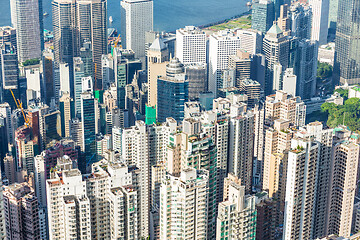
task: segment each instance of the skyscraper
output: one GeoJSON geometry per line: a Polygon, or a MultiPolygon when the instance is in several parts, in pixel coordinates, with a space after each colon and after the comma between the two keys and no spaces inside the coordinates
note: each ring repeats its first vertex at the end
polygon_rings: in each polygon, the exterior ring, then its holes
{"type": "Polygon", "coordinates": [[[206,63],[207,59],[206,40],[206,36],[205,32],[196,27],[192,26],[187,26],[184,28],[178,29],[176,32],[176,56],[183,64],[200,63],[206,63]]]}
{"type": "Polygon", "coordinates": [[[11,17],[12,25],[16,28],[17,40],[17,49],[18,57],[20,64],[26,60],[35,58],[40,59],[41,55],[43,38],[42,40],[43,33],[42,24],[43,19],[42,12],[42,0],[10,0],[11,12],[11,17]]]}
{"type": "Polygon", "coordinates": [[[168,174],[163,178],[161,186],[160,209],[160,239],[207,239],[208,235],[207,222],[207,218],[209,190],[209,173],[205,170],[198,170],[191,168],[182,170],[179,178],[168,174]]]}
{"type": "Polygon", "coordinates": [[[153,30],[153,0],[122,0],[120,4],[121,4],[121,24],[122,44],[124,48],[133,50],[136,57],[141,58],[145,57],[145,32],[153,30]]]}
{"type": "Polygon", "coordinates": [[[91,42],[93,69],[92,75],[95,76],[95,65],[97,66],[96,73],[97,80],[96,89],[102,89],[102,83],[101,60],[102,55],[107,53],[107,25],[107,14],[106,10],[107,2],[106,0],[88,0],[84,1],[62,0],[53,0],[52,4],[53,18],[54,44],[55,63],[58,64],[64,62],[69,64],[70,70],[70,86],[71,90],[70,95],[74,97],[73,88],[73,58],[80,56],[80,51],[82,47],[91,42]]]}
{"type": "Polygon", "coordinates": [[[289,54],[290,44],[289,39],[285,36],[280,28],[275,24],[274,24],[266,34],[263,41],[263,52],[267,60],[266,64],[265,81],[265,95],[270,95],[273,91],[273,85],[274,65],[279,64],[284,68],[288,67],[289,58],[289,54]]]}
{"type": "Polygon", "coordinates": [[[237,50],[241,48],[241,41],[234,31],[230,30],[222,30],[210,36],[209,45],[209,73],[208,90],[213,92],[216,97],[217,91],[220,87],[221,83],[221,70],[225,70],[228,68],[229,56],[236,54],[237,50]]]}
{"type": "Polygon", "coordinates": [[[34,191],[27,183],[15,183],[11,185],[6,187],[3,192],[4,198],[4,207],[7,239],[11,240],[20,239],[39,239],[40,237],[39,221],[38,208],[38,201],[34,191]]]}
{"type": "Polygon", "coordinates": [[[291,21],[290,25],[291,35],[300,39],[310,39],[311,37],[312,15],[312,11],[310,7],[309,6],[305,6],[299,3],[293,3],[290,7],[289,12],[289,16],[291,21]]]}
{"type": "Polygon", "coordinates": [[[252,29],[254,29],[260,31],[264,34],[270,29],[273,24],[273,22],[275,19],[275,9],[274,2],[270,0],[259,0],[253,4],[252,17],[251,25],[252,29]]]}
{"type": "Polygon", "coordinates": [[[167,46],[164,42],[162,38],[158,37],[154,41],[149,48],[147,52],[148,77],[148,104],[153,107],[155,107],[157,103],[157,86],[158,76],[166,76],[166,66],[169,60],[169,50],[167,46]]]}
{"type": "Polygon", "coordinates": [[[315,96],[316,92],[316,82],[318,55],[318,42],[313,40],[304,39],[304,40],[299,41],[298,46],[296,50],[296,59],[294,63],[295,64],[294,69],[295,75],[297,76],[296,83],[296,96],[298,96],[302,99],[309,99],[315,96]]]}
{"type": "Polygon", "coordinates": [[[188,101],[189,97],[188,86],[190,86],[185,73],[183,64],[181,64],[177,58],[173,58],[169,63],[166,68],[167,74],[163,77],[159,77],[157,83],[157,118],[159,122],[164,122],[167,117],[173,117],[177,121],[182,121],[184,114],[184,104],[188,101]]]}
{"type": "Polygon", "coordinates": [[[329,8],[329,0],[309,0],[309,6],[311,7],[312,11],[312,23],[311,36],[311,40],[315,40],[319,42],[319,46],[327,43],[328,28],[329,8]]]}
{"type": "Polygon", "coordinates": [[[286,186],[285,207],[284,230],[283,235],[283,239],[313,239],[313,223],[315,216],[315,204],[314,197],[316,193],[317,183],[318,164],[317,162],[320,151],[318,142],[299,138],[293,138],[291,144],[291,149],[288,156],[288,160],[286,186]]]}
{"type": "Polygon", "coordinates": [[[88,165],[92,161],[96,160],[95,156],[96,150],[96,124],[97,120],[95,115],[97,111],[97,100],[93,97],[92,93],[85,92],[81,94],[81,111],[82,127],[83,139],[82,148],[86,155],[86,162],[88,165]]]}
{"type": "Polygon", "coordinates": [[[334,73],[336,81],[340,81],[342,84],[346,83],[351,84],[360,83],[360,54],[358,54],[360,50],[360,34],[358,30],[357,30],[360,23],[360,19],[358,16],[358,11],[360,7],[360,1],[356,0],[340,0],[338,6],[339,6],[338,15],[335,48],[336,55],[335,56],[334,73]]]}

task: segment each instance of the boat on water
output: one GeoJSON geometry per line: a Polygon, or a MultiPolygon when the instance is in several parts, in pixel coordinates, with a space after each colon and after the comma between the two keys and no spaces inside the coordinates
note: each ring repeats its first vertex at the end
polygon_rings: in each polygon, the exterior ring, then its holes
{"type": "Polygon", "coordinates": [[[252,5],[252,3],[251,2],[247,2],[246,6],[251,7],[252,5]]]}
{"type": "Polygon", "coordinates": [[[112,23],[113,21],[113,19],[111,15],[109,18],[109,22],[112,23]]]}
{"type": "Polygon", "coordinates": [[[45,17],[49,15],[47,12],[44,12],[43,16],[45,17]]]}

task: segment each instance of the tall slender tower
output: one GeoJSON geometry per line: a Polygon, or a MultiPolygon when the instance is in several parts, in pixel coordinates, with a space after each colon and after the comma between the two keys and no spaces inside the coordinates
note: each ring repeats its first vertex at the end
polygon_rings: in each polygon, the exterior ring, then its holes
{"type": "Polygon", "coordinates": [[[42,12],[42,0],[10,0],[11,10],[11,17],[12,25],[16,28],[17,40],[17,46],[18,56],[19,62],[24,62],[25,60],[37,58],[39,59],[41,57],[43,29],[42,19],[43,15],[39,13],[42,12]]]}
{"type": "Polygon", "coordinates": [[[312,23],[311,40],[315,40],[319,42],[319,46],[327,43],[328,28],[329,8],[329,0],[309,0],[309,4],[312,10],[313,15],[312,19],[312,23]]]}
{"type": "Polygon", "coordinates": [[[334,68],[335,80],[342,83],[355,84],[360,82],[360,55],[358,54],[360,50],[360,33],[358,29],[360,22],[359,14],[360,4],[360,0],[340,0],[339,3],[336,37],[335,51],[336,53],[334,68]]]}
{"type": "Polygon", "coordinates": [[[153,0],[122,0],[121,3],[121,24],[122,44],[124,48],[131,49],[135,52],[135,57],[140,58],[145,57],[145,32],[153,30],[153,0]]]}

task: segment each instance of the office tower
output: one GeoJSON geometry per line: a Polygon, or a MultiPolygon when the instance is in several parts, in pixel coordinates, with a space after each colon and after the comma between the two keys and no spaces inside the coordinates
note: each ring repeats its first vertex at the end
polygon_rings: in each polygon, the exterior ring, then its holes
{"type": "Polygon", "coordinates": [[[121,4],[121,24],[122,44],[124,49],[130,49],[134,51],[137,58],[141,58],[145,57],[145,32],[153,30],[153,0],[122,0],[120,4],[121,4]]]}
{"type": "Polygon", "coordinates": [[[226,239],[227,236],[230,239],[255,239],[256,231],[256,224],[257,226],[255,215],[256,217],[255,201],[256,197],[254,196],[245,195],[245,187],[234,181],[229,181],[227,188],[223,190],[228,192],[225,194],[227,197],[224,201],[219,203],[219,210],[218,208],[216,239],[226,239]]]}
{"type": "Polygon", "coordinates": [[[264,34],[270,29],[273,24],[273,22],[275,19],[275,9],[274,2],[269,0],[260,0],[256,2],[255,2],[252,7],[253,10],[252,15],[251,28],[260,31],[264,34]]]}
{"type": "Polygon", "coordinates": [[[34,168],[33,159],[36,154],[36,148],[35,150],[36,143],[31,138],[30,128],[24,125],[24,126],[18,128],[15,132],[15,144],[17,155],[17,169],[22,169],[27,170],[28,173],[33,172],[34,168]]]}
{"type": "Polygon", "coordinates": [[[339,1],[338,5],[339,7],[338,13],[337,28],[335,42],[335,51],[336,53],[334,67],[335,85],[339,82],[343,84],[347,83],[350,85],[355,84],[360,82],[360,73],[358,68],[360,61],[359,54],[357,54],[359,51],[359,39],[359,32],[355,30],[360,22],[359,18],[356,17],[360,5],[359,1],[354,0],[352,1],[339,1]]]}
{"type": "Polygon", "coordinates": [[[289,16],[291,21],[290,28],[291,32],[291,36],[301,39],[310,39],[311,37],[312,15],[312,11],[310,7],[297,3],[293,3],[290,7],[289,12],[289,16]]]}
{"type": "MultiPolygon", "coordinates": [[[[63,62],[69,64],[70,70],[70,86],[73,87],[73,57],[81,56],[81,48],[87,46],[91,42],[93,70],[92,75],[96,77],[97,81],[94,87],[97,89],[102,89],[101,56],[107,53],[107,29],[106,25],[107,21],[106,7],[107,3],[106,0],[78,1],[74,2],[70,0],[54,0],[52,3],[54,39],[54,47],[55,63],[58,64],[63,62]],[[95,71],[95,66],[97,67],[96,72],[95,71]]],[[[73,98],[73,89],[70,93],[73,98]]]]}
{"type": "Polygon", "coordinates": [[[283,76],[283,84],[282,82],[283,87],[283,91],[293,96],[297,96],[297,77],[294,73],[294,69],[292,68],[288,68],[284,71],[283,76]]]}
{"type": "Polygon", "coordinates": [[[207,64],[205,63],[193,63],[195,64],[191,64],[185,65],[185,73],[187,77],[189,84],[188,88],[189,94],[189,100],[198,99],[199,95],[199,93],[208,91],[207,90],[208,75],[207,72],[207,64]]]}
{"type": "Polygon", "coordinates": [[[218,86],[221,82],[221,70],[228,69],[229,56],[237,54],[237,50],[241,48],[241,41],[234,31],[230,30],[224,30],[216,33],[210,36],[209,45],[209,73],[208,90],[213,92],[216,97],[217,93],[218,86]]]}
{"type": "Polygon", "coordinates": [[[120,109],[126,109],[126,85],[132,83],[135,75],[137,71],[141,69],[141,60],[135,59],[135,55],[134,51],[130,50],[123,49],[117,48],[113,48],[114,62],[114,68],[115,82],[117,89],[117,98],[118,104],[117,104],[120,109]]]}
{"type": "Polygon", "coordinates": [[[9,143],[12,143],[13,141],[13,131],[11,121],[11,109],[10,105],[6,102],[0,104],[0,116],[2,116],[3,117],[5,122],[6,128],[7,139],[9,143]]]}
{"type": "Polygon", "coordinates": [[[1,88],[2,92],[1,97],[2,102],[6,102],[10,104],[13,109],[16,106],[11,93],[10,88],[18,99],[19,94],[19,81],[18,58],[14,48],[11,44],[6,44],[1,47],[0,63],[1,71],[1,88]]]}
{"type": "Polygon", "coordinates": [[[294,68],[294,72],[297,77],[296,82],[296,96],[298,96],[302,99],[309,99],[315,96],[316,92],[316,83],[318,51],[318,44],[316,41],[308,40],[303,40],[299,41],[297,49],[295,64],[294,68]]]}
{"type": "Polygon", "coordinates": [[[162,76],[158,78],[157,83],[157,120],[160,122],[164,122],[167,117],[172,117],[177,121],[181,121],[184,116],[184,104],[189,100],[188,93],[188,89],[189,83],[183,65],[176,57],[167,64],[166,69],[166,76],[162,76]]]}
{"type": "Polygon", "coordinates": [[[252,56],[251,75],[251,77],[250,78],[260,83],[262,91],[266,90],[265,89],[265,85],[266,67],[266,58],[264,54],[257,54],[252,56]]]}
{"type": "Polygon", "coordinates": [[[309,0],[309,6],[311,7],[312,13],[312,19],[311,36],[311,40],[315,40],[319,42],[319,45],[323,45],[327,43],[328,29],[329,7],[329,0],[309,0]]]}
{"type": "Polygon", "coordinates": [[[0,27],[0,45],[7,44],[5,43],[9,43],[13,46],[14,46],[16,53],[17,47],[17,42],[16,33],[16,29],[12,27],[8,26],[3,26],[5,27],[0,27]]]}
{"type": "Polygon", "coordinates": [[[53,52],[52,52],[48,50],[44,50],[42,56],[42,63],[43,81],[45,86],[44,91],[44,93],[45,97],[44,97],[46,105],[50,105],[52,99],[56,99],[57,98],[54,98],[59,96],[59,92],[56,93],[55,90],[54,77],[54,73],[53,64],[54,56],[53,52]]]}
{"type": "Polygon", "coordinates": [[[263,52],[265,56],[266,60],[265,84],[265,95],[270,95],[273,91],[273,85],[274,65],[278,63],[284,68],[288,67],[289,57],[290,41],[283,33],[281,29],[275,24],[274,24],[266,34],[263,41],[263,52]]]}
{"type": "Polygon", "coordinates": [[[6,227],[6,231],[7,239],[40,239],[38,207],[38,201],[36,197],[33,189],[26,183],[15,183],[9,186],[5,186],[3,191],[4,203],[4,210],[6,227]]]}
{"type": "Polygon", "coordinates": [[[171,56],[176,56],[176,34],[174,33],[163,32],[153,31],[147,31],[145,34],[145,43],[146,55],[147,57],[147,52],[152,43],[154,42],[157,37],[160,37],[167,46],[169,50],[169,56],[171,53],[171,56]]]}
{"type": "Polygon", "coordinates": [[[75,115],[76,117],[80,117],[81,113],[81,94],[83,93],[82,86],[83,79],[85,76],[84,63],[80,57],[77,57],[73,59],[74,67],[73,66],[74,72],[74,98],[73,96],[74,101],[75,115]]]}
{"type": "Polygon", "coordinates": [[[138,201],[139,203],[138,207],[139,209],[139,236],[144,237],[149,237],[150,218],[149,220],[150,208],[150,172],[149,149],[149,141],[148,136],[147,127],[144,122],[140,121],[136,121],[134,126],[130,128],[123,130],[122,141],[122,156],[128,166],[132,166],[136,165],[139,170],[139,194],[140,196],[138,201]],[[129,148],[129,143],[132,148],[129,148]]]}
{"type": "Polygon", "coordinates": [[[177,177],[167,174],[163,179],[160,189],[161,194],[160,203],[160,239],[207,239],[208,237],[207,217],[209,190],[209,173],[204,170],[196,170],[192,168],[182,169],[179,177],[177,177]]]}
{"type": "Polygon", "coordinates": [[[158,76],[166,76],[166,66],[169,60],[169,53],[168,48],[163,41],[163,39],[158,37],[154,41],[149,48],[147,52],[148,77],[148,104],[151,106],[156,106],[157,102],[157,84],[158,76]]]}
{"type": "Polygon", "coordinates": [[[70,95],[69,93],[65,93],[60,99],[60,104],[61,124],[61,128],[62,134],[61,132],[62,137],[70,137],[70,122],[72,118],[74,118],[75,113],[74,110],[74,102],[71,97],[70,99],[70,95]]]}
{"type": "Polygon", "coordinates": [[[278,18],[276,19],[277,23],[277,24],[282,31],[283,31],[284,35],[290,35],[290,19],[288,15],[288,10],[289,6],[286,4],[280,6],[280,14],[278,18]]]}
{"type": "MultiPolygon", "coordinates": [[[[107,13],[107,0],[94,0],[90,1],[76,1],[78,12],[77,21],[77,27],[79,30],[79,35],[77,40],[79,45],[78,49],[80,49],[80,57],[84,58],[81,47],[89,48],[92,53],[92,63],[94,64],[91,69],[85,68],[85,74],[89,69],[94,71],[92,75],[96,80],[94,85],[94,89],[103,89],[102,82],[101,61],[102,55],[107,53],[107,20],[108,22],[107,13]],[[83,44],[87,41],[91,41],[91,47],[87,46],[90,43],[83,44]]],[[[86,61],[82,60],[85,62],[85,66],[87,66],[86,61]]]]}
{"type": "Polygon", "coordinates": [[[96,123],[97,101],[90,92],[85,92],[81,94],[81,108],[82,130],[83,135],[82,140],[83,140],[82,144],[82,148],[85,153],[86,157],[86,164],[88,165],[95,160],[96,146],[95,136],[96,134],[96,123]]]}
{"type": "Polygon", "coordinates": [[[330,196],[328,221],[327,230],[327,234],[335,234],[339,236],[350,237],[351,233],[354,202],[356,191],[356,177],[358,174],[359,148],[358,144],[345,140],[346,141],[341,141],[336,144],[333,149],[333,157],[330,181],[330,196]]]}
{"type": "Polygon", "coordinates": [[[253,108],[254,108],[257,103],[258,105],[260,100],[261,94],[261,88],[260,84],[256,81],[249,79],[244,79],[240,81],[240,89],[248,98],[248,107],[253,108]]]}
{"type": "Polygon", "coordinates": [[[185,28],[181,28],[176,31],[176,56],[182,64],[203,63],[207,63],[207,50],[206,43],[207,41],[205,32],[198,28],[193,26],[186,26],[185,28]]]}
{"type": "Polygon", "coordinates": [[[241,43],[241,49],[246,52],[253,55],[256,54],[261,53],[262,45],[262,33],[259,31],[255,29],[238,29],[237,31],[237,35],[240,39],[241,43]]]}
{"type": "Polygon", "coordinates": [[[335,37],[336,33],[337,22],[338,10],[338,5],[339,1],[337,0],[330,0],[329,5],[329,40],[331,40],[335,37]]]}
{"type": "MultiPolygon", "coordinates": [[[[254,129],[254,114],[250,112],[244,112],[240,114],[236,114],[230,119],[229,126],[229,147],[228,172],[233,174],[241,180],[241,185],[245,187],[246,194],[251,194],[252,178],[253,159],[254,129]]],[[[235,108],[241,107],[240,105],[235,104],[230,107],[235,108]]]]}
{"type": "Polygon", "coordinates": [[[3,191],[0,191],[0,237],[1,239],[5,239],[6,237],[6,228],[5,215],[4,202],[3,191]]]}
{"type": "Polygon", "coordinates": [[[249,53],[243,50],[237,50],[237,54],[229,56],[228,65],[229,69],[235,69],[235,74],[236,82],[235,86],[238,87],[240,86],[240,82],[242,79],[246,79],[250,78],[251,74],[251,70],[252,60],[249,53]]]}
{"type": "Polygon", "coordinates": [[[114,68],[113,63],[114,65],[113,57],[111,54],[107,54],[102,56],[102,63],[101,67],[103,84],[103,89],[105,90],[109,89],[111,85],[114,81],[115,76],[114,75],[114,68]]]}
{"type": "Polygon", "coordinates": [[[313,224],[315,216],[315,203],[314,198],[316,193],[318,168],[319,168],[317,161],[320,153],[320,147],[318,142],[310,140],[298,138],[291,139],[291,149],[288,154],[288,161],[286,185],[285,208],[284,228],[283,239],[313,239],[313,224]]]}
{"type": "Polygon", "coordinates": [[[75,47],[74,24],[73,8],[75,7],[75,3],[70,0],[54,0],[52,3],[53,24],[54,40],[54,61],[57,65],[61,62],[72,63],[72,58],[75,57],[75,47]]]}
{"type": "Polygon", "coordinates": [[[16,30],[17,45],[16,46],[18,57],[19,62],[22,63],[27,60],[32,59],[40,59],[41,55],[43,38],[42,40],[43,32],[43,28],[42,24],[43,18],[42,13],[42,1],[38,0],[32,0],[28,1],[20,0],[11,0],[11,21],[13,26],[16,30]]]}

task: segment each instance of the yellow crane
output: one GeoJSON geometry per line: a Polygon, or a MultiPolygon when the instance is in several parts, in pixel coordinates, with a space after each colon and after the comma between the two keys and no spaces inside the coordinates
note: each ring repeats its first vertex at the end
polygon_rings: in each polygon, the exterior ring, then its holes
{"type": "Polygon", "coordinates": [[[114,49],[115,48],[116,48],[118,43],[120,40],[120,33],[115,41],[114,49]]]}
{"type": "Polygon", "coordinates": [[[18,99],[16,99],[16,98],[12,90],[13,89],[9,89],[11,93],[15,103],[18,109],[20,109],[24,118],[25,124],[26,125],[28,126],[29,125],[29,121],[25,114],[22,104],[22,102],[18,99]]]}

